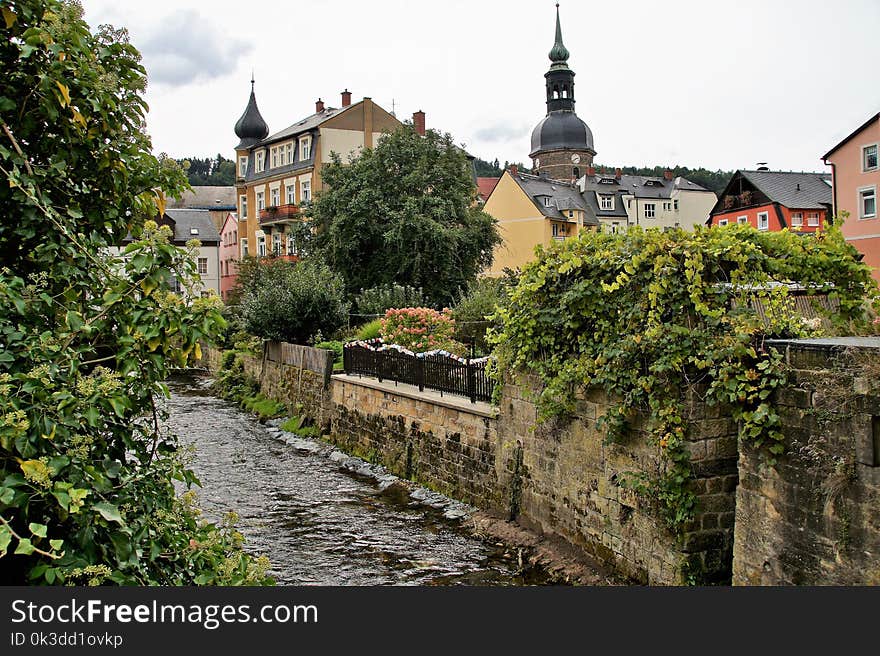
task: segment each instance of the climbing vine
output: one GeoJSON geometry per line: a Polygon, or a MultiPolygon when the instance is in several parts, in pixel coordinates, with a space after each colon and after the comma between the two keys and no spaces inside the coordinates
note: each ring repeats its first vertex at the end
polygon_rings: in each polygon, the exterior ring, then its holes
{"type": "Polygon", "coordinates": [[[624,435],[637,413],[646,417],[649,440],[662,456],[656,476],[631,475],[625,484],[654,499],[671,529],[680,529],[693,515],[696,500],[690,489],[692,471],[686,437],[688,424],[686,393],[696,394],[708,404],[725,404],[739,425],[740,437],[764,448],[771,462],[783,449],[780,419],[770,396],[785,380],[784,358],[765,342],[768,337],[803,337],[866,321],[866,298],[878,294],[867,267],[858,262],[836,227],[813,237],[784,232],[761,233],[744,225],[724,228],[664,232],[634,228],[624,235],[589,233],[538,252],[537,260],[526,266],[508,304],[497,312],[501,327],[491,336],[497,360],[494,374],[498,380],[524,370],[537,374],[544,384],[538,402],[540,419],[573,413],[576,388],[602,387],[615,402],[598,423],[612,441],[624,435]],[[819,316],[808,320],[795,313],[790,292],[792,282],[811,296],[819,316]],[[824,312],[816,299],[826,297],[836,312],[824,312]]]}

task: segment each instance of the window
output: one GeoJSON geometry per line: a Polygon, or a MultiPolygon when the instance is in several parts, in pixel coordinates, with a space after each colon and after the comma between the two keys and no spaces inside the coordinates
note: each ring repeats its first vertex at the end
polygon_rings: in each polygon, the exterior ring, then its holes
{"type": "Polygon", "coordinates": [[[727,226],[728,224],[728,219],[720,219],[718,223],[719,226],[727,226]]]}
{"type": "Polygon", "coordinates": [[[679,209],[679,202],[677,199],[673,201],[673,205],[674,211],[678,211],[679,209]]]}
{"type": "Polygon", "coordinates": [[[285,145],[278,146],[279,154],[279,166],[283,166],[287,164],[287,151],[285,145]]]}
{"type": "Polygon", "coordinates": [[[310,181],[306,180],[301,182],[301,187],[300,194],[301,202],[306,204],[310,202],[310,181]]]}
{"type": "Polygon", "coordinates": [[[247,237],[240,240],[241,248],[241,257],[243,258],[249,256],[248,241],[247,237]]]}
{"type": "Polygon", "coordinates": [[[600,195],[600,209],[605,210],[614,210],[614,197],[609,195],[600,195]]]}
{"type": "Polygon", "coordinates": [[[859,192],[859,219],[875,218],[877,216],[876,193],[876,187],[860,189],[859,192]]]}
{"type": "Polygon", "coordinates": [[[294,235],[288,233],[287,238],[287,255],[297,255],[298,252],[294,235]]]}
{"type": "Polygon", "coordinates": [[[280,189],[278,187],[270,189],[270,206],[277,207],[280,203],[280,189]]]}
{"type": "Polygon", "coordinates": [[[574,214],[573,210],[569,210],[567,214],[568,218],[574,218],[574,214]]]}
{"type": "Polygon", "coordinates": [[[281,235],[278,232],[273,235],[273,255],[279,256],[283,254],[281,249],[282,245],[281,235]]]}
{"type": "Polygon", "coordinates": [[[247,175],[248,161],[248,156],[240,156],[239,159],[239,177],[243,178],[247,175]]]}
{"type": "Polygon", "coordinates": [[[737,219],[737,223],[741,225],[744,225],[749,223],[748,218],[749,217],[744,215],[742,216],[738,216],[737,219]]]}
{"type": "Polygon", "coordinates": [[[552,223],[552,234],[555,239],[564,239],[567,234],[568,230],[568,226],[564,224],[552,223]]]}
{"type": "Polygon", "coordinates": [[[295,185],[291,184],[286,186],[286,203],[291,205],[295,204],[295,185]]]}
{"type": "Polygon", "coordinates": [[[240,195],[240,215],[243,220],[248,219],[247,195],[240,195]]]}
{"type": "Polygon", "coordinates": [[[265,150],[261,150],[255,153],[255,172],[263,172],[265,168],[265,150]]]}
{"type": "Polygon", "coordinates": [[[617,222],[615,222],[611,224],[610,229],[611,234],[616,234],[621,231],[620,230],[620,224],[617,222]]]}
{"type": "Polygon", "coordinates": [[[793,212],[791,215],[791,222],[793,227],[798,226],[803,226],[803,212],[793,212]]]}
{"type": "Polygon", "coordinates": [[[278,165],[278,147],[272,147],[270,153],[271,151],[271,163],[270,168],[276,168],[278,165]]]}
{"type": "Polygon", "coordinates": [[[552,198],[548,196],[544,196],[543,198],[544,206],[547,207],[551,207],[552,205],[552,198]]]}
{"type": "Polygon", "coordinates": [[[769,230],[769,212],[759,212],[757,216],[758,220],[758,230],[769,230]]]}
{"type": "Polygon", "coordinates": [[[819,212],[810,212],[807,217],[808,221],[808,226],[814,227],[818,227],[820,223],[819,218],[819,212]]]}
{"type": "Polygon", "coordinates": [[[267,253],[266,252],[266,240],[265,235],[260,235],[257,237],[258,245],[258,257],[265,257],[267,253]]]}
{"type": "Polygon", "coordinates": [[[663,210],[666,211],[671,211],[672,206],[671,202],[664,202],[663,205],[663,210]]]}
{"type": "Polygon", "coordinates": [[[870,171],[878,169],[878,144],[873,144],[862,148],[862,156],[863,171],[870,171]]]}
{"type": "Polygon", "coordinates": [[[293,164],[294,159],[294,155],[293,144],[292,142],[286,144],[286,160],[288,164],[293,164]]]}
{"type": "Polygon", "coordinates": [[[652,203],[646,203],[644,206],[644,218],[654,218],[655,216],[656,204],[652,203]]]}
{"type": "Polygon", "coordinates": [[[235,244],[239,241],[238,240],[237,230],[234,230],[233,233],[233,239],[232,243],[235,244]]]}
{"type": "Polygon", "coordinates": [[[256,193],[256,197],[257,207],[258,211],[262,211],[265,207],[265,191],[260,191],[256,193]]]}
{"type": "Polygon", "coordinates": [[[197,262],[198,268],[198,273],[204,275],[208,273],[208,258],[204,257],[199,257],[197,262]]]}
{"type": "Polygon", "coordinates": [[[310,159],[311,149],[311,137],[304,137],[300,139],[300,161],[305,161],[310,159]]]}

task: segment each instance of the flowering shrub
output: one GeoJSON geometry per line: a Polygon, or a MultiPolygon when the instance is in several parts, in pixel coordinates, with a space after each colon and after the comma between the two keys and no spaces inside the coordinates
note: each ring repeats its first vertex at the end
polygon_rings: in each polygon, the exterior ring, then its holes
{"type": "Polygon", "coordinates": [[[383,341],[388,344],[395,344],[416,352],[444,349],[452,353],[463,353],[464,346],[453,340],[455,322],[449,309],[445,308],[442,312],[423,307],[416,308],[388,309],[385,314],[380,333],[383,341]]]}

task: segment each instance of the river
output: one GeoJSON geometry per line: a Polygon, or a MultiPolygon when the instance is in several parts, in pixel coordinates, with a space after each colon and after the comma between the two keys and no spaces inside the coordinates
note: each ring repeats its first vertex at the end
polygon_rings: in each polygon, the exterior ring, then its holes
{"type": "Polygon", "coordinates": [[[218,521],[227,511],[236,511],[248,551],[269,556],[272,566],[270,572],[279,584],[294,585],[515,585],[548,583],[546,574],[537,570],[520,571],[516,550],[475,536],[460,519],[447,519],[442,511],[416,500],[437,498],[423,488],[412,491],[400,484],[385,486],[367,473],[367,465],[346,457],[322,441],[301,439],[287,440],[231,403],[213,396],[209,389],[210,379],[193,373],[178,375],[168,382],[173,394],[167,403],[170,427],[193,452],[192,467],[203,484],[197,493],[206,518],[218,521]]]}

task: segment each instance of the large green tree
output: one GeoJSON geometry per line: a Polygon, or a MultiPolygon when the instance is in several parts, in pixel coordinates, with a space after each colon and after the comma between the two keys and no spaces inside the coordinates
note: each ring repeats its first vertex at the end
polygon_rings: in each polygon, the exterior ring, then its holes
{"type": "Polygon", "coordinates": [[[145,128],[145,72],[125,33],[103,25],[94,34],[84,22],[79,4],[54,0],[19,0],[0,6],[0,316],[0,581],[23,583],[99,582],[172,584],[249,582],[263,579],[262,568],[239,550],[240,538],[233,530],[202,523],[188,498],[175,495],[174,479],[190,484],[196,480],[177,457],[176,439],[162,430],[158,397],[167,392],[162,382],[173,364],[184,365],[200,352],[199,341],[212,338],[222,324],[215,299],[189,301],[168,291],[172,277],[186,285],[195,275],[191,254],[168,243],[169,230],[141,219],[162,209],[164,194],[180,192],[187,182],[175,163],[153,157],[145,128]],[[137,238],[119,258],[107,254],[130,230],[137,238]]]}
{"type": "Polygon", "coordinates": [[[374,149],[366,149],[350,164],[345,164],[337,157],[324,167],[322,175],[326,187],[309,211],[317,232],[317,247],[331,267],[342,274],[349,294],[390,282],[421,288],[429,302],[439,305],[451,302],[458,289],[464,287],[491,263],[493,246],[500,241],[494,220],[474,205],[475,187],[467,157],[449,136],[430,131],[422,138],[411,126],[405,126],[381,139],[374,149]]]}

